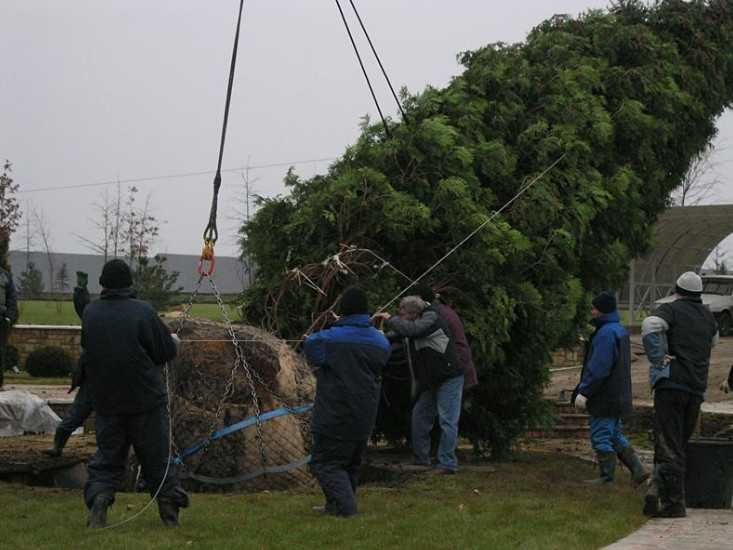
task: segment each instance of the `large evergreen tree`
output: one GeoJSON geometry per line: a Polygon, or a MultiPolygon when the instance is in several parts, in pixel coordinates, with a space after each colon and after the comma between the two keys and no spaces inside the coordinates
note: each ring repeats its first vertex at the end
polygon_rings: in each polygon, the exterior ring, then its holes
{"type": "MultiPolygon", "coordinates": [[[[305,181],[289,174],[290,196],[265,200],[255,218],[243,229],[243,245],[258,268],[256,281],[245,297],[245,314],[251,322],[273,315],[268,298],[277,294],[291,268],[322,261],[344,242],[373,249],[414,279],[557,159],[563,160],[511,207],[435,270],[430,277],[455,290],[451,295],[465,321],[482,380],[468,403],[466,431],[475,440],[489,443],[496,456],[506,452],[511,441],[538,415],[551,351],[574,338],[577,328],[586,323],[589,293],[621,284],[630,258],[648,249],[651,227],[693,159],[715,136],[715,120],[730,103],[733,91],[733,0],[663,0],[648,8],[638,1],[617,2],[607,11],[592,11],[576,19],[556,18],[541,23],[521,45],[494,44],[459,56],[465,70],[444,89],[429,88],[404,100],[409,122],[391,123],[390,138],[379,125],[366,125],[359,139],[327,173],[305,181]]],[[[278,297],[277,324],[283,336],[299,336],[310,324],[316,303],[326,302],[306,286],[278,297]]],[[[392,297],[405,282],[385,269],[379,278],[361,278],[376,304],[392,297]]],[[[353,275],[340,277],[339,286],[355,282],[353,275]]]]}

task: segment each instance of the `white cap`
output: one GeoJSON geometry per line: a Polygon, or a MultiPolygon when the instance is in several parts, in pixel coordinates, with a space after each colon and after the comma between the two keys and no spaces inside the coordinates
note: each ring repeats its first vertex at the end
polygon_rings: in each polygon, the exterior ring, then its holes
{"type": "Polygon", "coordinates": [[[689,271],[682,274],[676,281],[676,286],[685,291],[695,293],[701,293],[703,289],[702,279],[697,273],[689,271]]]}

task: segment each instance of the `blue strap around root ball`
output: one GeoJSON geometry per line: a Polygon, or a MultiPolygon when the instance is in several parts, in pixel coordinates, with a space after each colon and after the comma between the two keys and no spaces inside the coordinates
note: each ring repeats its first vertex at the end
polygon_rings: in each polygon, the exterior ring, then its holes
{"type": "MultiPolygon", "coordinates": [[[[178,465],[182,465],[185,459],[203,450],[212,442],[223,438],[257,424],[258,419],[255,415],[241,421],[216,431],[207,439],[185,449],[174,458],[174,463],[178,465]]],[[[309,411],[313,408],[313,404],[307,404],[302,406],[291,408],[284,407],[269,411],[259,416],[260,424],[283,416],[293,414],[303,414],[309,411]]],[[[264,473],[280,473],[275,471],[271,472],[261,472],[264,473]]]]}

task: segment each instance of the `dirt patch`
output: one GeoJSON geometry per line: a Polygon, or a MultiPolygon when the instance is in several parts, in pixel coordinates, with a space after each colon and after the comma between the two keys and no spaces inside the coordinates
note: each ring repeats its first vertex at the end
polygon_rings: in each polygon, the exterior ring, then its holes
{"type": "MultiPolygon", "coordinates": [[[[726,394],[720,391],[719,386],[727,377],[733,362],[733,337],[721,338],[719,345],[712,350],[708,387],[706,394],[706,402],[733,401],[733,394],[726,394]]],[[[639,400],[643,401],[651,399],[651,391],[648,378],[648,368],[649,364],[644,354],[640,335],[632,335],[632,367],[631,365],[633,396],[635,401],[639,400]]],[[[545,391],[545,396],[551,399],[557,399],[562,390],[571,390],[579,383],[581,368],[552,372],[550,383],[545,391]]]]}
{"type": "Polygon", "coordinates": [[[42,452],[52,447],[53,441],[53,435],[31,435],[0,438],[0,474],[19,473],[39,473],[44,471],[64,468],[81,462],[85,462],[96,452],[96,444],[94,435],[86,435],[72,436],[68,442],[62,457],[54,458],[48,456],[42,452]]]}

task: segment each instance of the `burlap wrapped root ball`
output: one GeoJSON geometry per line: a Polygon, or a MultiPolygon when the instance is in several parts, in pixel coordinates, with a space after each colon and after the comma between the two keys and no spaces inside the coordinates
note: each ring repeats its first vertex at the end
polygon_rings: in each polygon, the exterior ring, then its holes
{"type": "MultiPolygon", "coordinates": [[[[171,370],[171,395],[174,441],[177,449],[182,450],[206,439],[212,430],[233,424],[256,414],[247,367],[250,371],[261,413],[284,407],[295,407],[313,402],[315,391],[315,379],[305,360],[285,342],[255,327],[236,325],[235,329],[240,339],[244,361],[232,376],[236,355],[226,325],[219,323],[195,320],[187,322],[178,334],[184,341],[171,370]],[[231,379],[232,383],[230,395],[225,399],[231,379]],[[216,410],[222,411],[217,423],[216,410]]],[[[181,474],[187,486],[199,490],[253,490],[287,488],[313,483],[306,467],[300,467],[287,473],[259,475],[250,480],[224,484],[201,482],[202,477],[240,479],[261,470],[302,461],[310,453],[310,413],[296,415],[290,414],[261,424],[262,444],[260,448],[256,426],[239,431],[212,443],[208,448],[186,459],[181,474]]]]}

